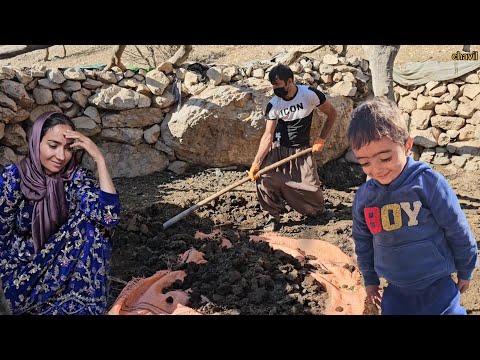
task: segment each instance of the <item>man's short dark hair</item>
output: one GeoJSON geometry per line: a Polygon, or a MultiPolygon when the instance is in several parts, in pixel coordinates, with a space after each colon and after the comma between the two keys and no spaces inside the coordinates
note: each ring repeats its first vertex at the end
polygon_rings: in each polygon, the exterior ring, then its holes
{"type": "Polygon", "coordinates": [[[282,80],[286,82],[290,79],[294,80],[294,75],[292,70],[286,65],[282,64],[278,64],[272,68],[269,74],[269,81],[273,84],[278,80],[282,80]]]}

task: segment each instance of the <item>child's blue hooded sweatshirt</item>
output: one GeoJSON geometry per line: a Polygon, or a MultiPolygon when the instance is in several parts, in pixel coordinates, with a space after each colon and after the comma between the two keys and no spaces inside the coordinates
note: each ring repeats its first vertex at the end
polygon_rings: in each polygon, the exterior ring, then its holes
{"type": "Polygon", "coordinates": [[[390,185],[384,185],[372,179],[361,185],[356,195],[353,206],[353,235],[359,266],[365,281],[365,285],[379,285],[379,277],[383,277],[390,283],[399,287],[414,289],[424,289],[440,278],[457,271],[460,279],[471,280],[473,271],[477,263],[477,244],[455,194],[444,177],[430,168],[427,164],[415,161],[407,156],[407,162],[401,174],[390,185]]]}

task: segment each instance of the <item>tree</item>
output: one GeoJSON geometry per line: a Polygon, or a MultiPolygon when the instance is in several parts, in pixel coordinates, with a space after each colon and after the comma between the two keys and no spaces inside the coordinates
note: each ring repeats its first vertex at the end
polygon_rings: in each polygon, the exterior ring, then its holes
{"type": "Polygon", "coordinates": [[[46,49],[55,45],[5,45],[0,47],[0,59],[6,59],[14,57],[18,55],[30,52],[41,49],[46,49]]]}
{"type": "MultiPolygon", "coordinates": [[[[46,55],[45,53],[44,61],[49,61],[49,49],[48,47],[44,50],[46,50],[46,55]]],[[[66,56],[66,50],[65,45],[61,45],[63,48],[63,54],[62,58],[65,58],[66,56]]]]}
{"type": "MultiPolygon", "coordinates": [[[[181,45],[175,53],[166,61],[171,63],[175,67],[179,67],[188,57],[193,48],[193,45],[181,45]]],[[[116,45],[113,52],[112,58],[107,66],[104,70],[110,70],[113,66],[117,66],[125,72],[126,68],[121,61],[121,58],[125,50],[126,45],[116,45]]],[[[138,52],[142,55],[140,51],[138,52]]]]}
{"type": "Polygon", "coordinates": [[[119,67],[122,71],[126,71],[126,68],[121,61],[121,58],[124,51],[126,47],[126,45],[116,45],[114,49],[113,54],[108,65],[107,66],[104,70],[109,70],[114,66],[115,66],[119,67]]]}
{"type": "Polygon", "coordinates": [[[395,58],[400,48],[400,45],[363,45],[362,47],[365,53],[366,58],[369,61],[372,79],[372,83],[373,91],[375,96],[385,96],[394,101],[393,82],[393,66],[395,58]]]}
{"type": "Polygon", "coordinates": [[[177,51],[172,57],[167,60],[167,62],[170,62],[173,66],[178,67],[187,59],[189,55],[193,48],[193,46],[191,45],[181,45],[179,49],[177,51]]]}

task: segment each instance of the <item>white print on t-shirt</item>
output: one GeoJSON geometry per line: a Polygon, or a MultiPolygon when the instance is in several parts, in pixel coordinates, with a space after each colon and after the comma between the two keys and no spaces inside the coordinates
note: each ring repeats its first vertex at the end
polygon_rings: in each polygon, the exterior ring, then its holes
{"type": "Polygon", "coordinates": [[[320,105],[320,99],[316,93],[308,89],[308,86],[299,85],[297,93],[293,99],[287,101],[279,97],[274,97],[270,102],[272,107],[268,115],[268,119],[281,119],[287,122],[301,119],[310,115],[314,108],[320,105]]]}
{"type": "Polygon", "coordinates": [[[407,226],[409,227],[418,225],[418,215],[423,204],[418,200],[410,204],[409,202],[405,202],[386,204],[381,207],[368,207],[364,208],[364,217],[368,227],[372,233],[378,233],[383,230],[388,231],[396,230],[406,225],[402,221],[401,210],[403,210],[408,218],[407,226]]]}
{"type": "Polygon", "coordinates": [[[276,141],[274,141],[273,146],[274,147],[279,147],[280,145],[281,133],[276,131],[275,136],[276,141]]]}

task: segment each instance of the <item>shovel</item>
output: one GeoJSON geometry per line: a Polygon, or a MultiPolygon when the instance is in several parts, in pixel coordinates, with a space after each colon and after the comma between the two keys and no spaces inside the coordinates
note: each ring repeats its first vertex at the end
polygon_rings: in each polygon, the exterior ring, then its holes
{"type": "MultiPolygon", "coordinates": [[[[230,185],[225,188],[201,201],[167,221],[163,225],[163,230],[180,220],[184,218],[202,206],[208,203],[229,191],[241,185],[246,182],[251,180],[249,176],[248,176],[230,185]]],[[[264,168],[257,172],[259,176],[288,162],[294,159],[309,153],[313,150],[309,148],[283,159],[268,166],[264,168]]]]}

